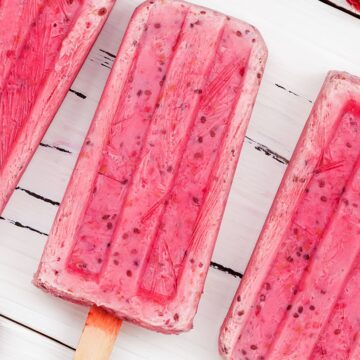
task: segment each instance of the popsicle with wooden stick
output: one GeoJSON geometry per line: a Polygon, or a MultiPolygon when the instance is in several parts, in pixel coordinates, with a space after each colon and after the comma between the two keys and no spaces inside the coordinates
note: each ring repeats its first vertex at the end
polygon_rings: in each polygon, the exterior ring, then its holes
{"type": "Polygon", "coordinates": [[[24,171],[67,92],[104,23],[112,7],[115,0],[54,0],[50,1],[40,0],[2,0],[0,4],[0,215],[24,171]]]}
{"type": "Polygon", "coordinates": [[[220,351],[225,359],[237,360],[246,358],[253,359],[281,360],[355,359],[357,354],[360,328],[360,302],[357,295],[360,289],[360,103],[360,78],[341,72],[330,72],[327,78],[303,132],[277,194],[249,264],[220,333],[220,351]]]}
{"type": "MultiPolygon", "coordinates": [[[[53,227],[35,278],[35,284],[56,295],[68,300],[88,305],[95,305],[120,318],[163,333],[178,333],[190,329],[196,312],[247,126],[261,80],[267,55],[266,48],[261,37],[253,27],[243,22],[207,9],[179,1],[147,1],[135,11],[123,40],[115,63],[53,227]]],[[[83,336],[87,337],[87,326],[83,336]]]]}

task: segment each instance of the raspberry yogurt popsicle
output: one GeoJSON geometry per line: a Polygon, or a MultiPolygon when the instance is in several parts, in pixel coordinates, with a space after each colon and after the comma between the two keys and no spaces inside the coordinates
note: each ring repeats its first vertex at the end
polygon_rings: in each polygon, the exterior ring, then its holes
{"type": "Polygon", "coordinates": [[[0,5],[0,214],[26,167],[86,57],[113,5],[114,0],[55,0],[51,1],[39,0],[1,0],[0,5]]]}
{"type": "Polygon", "coordinates": [[[238,291],[221,330],[220,339],[220,351],[226,359],[306,360],[311,359],[355,359],[359,352],[360,306],[358,296],[360,286],[360,79],[346,73],[330,72],[311,114],[280,187],[238,291]]]}
{"type": "Polygon", "coordinates": [[[267,55],[267,50],[259,33],[250,25],[210,10],[180,1],[161,0],[144,2],[134,13],[122,43],[113,69],[48,240],[34,283],[55,295],[74,302],[99,306],[121,318],[164,333],[176,333],[189,330],[199,302],[213,249],[250,115],[260,83],[267,55]]]}

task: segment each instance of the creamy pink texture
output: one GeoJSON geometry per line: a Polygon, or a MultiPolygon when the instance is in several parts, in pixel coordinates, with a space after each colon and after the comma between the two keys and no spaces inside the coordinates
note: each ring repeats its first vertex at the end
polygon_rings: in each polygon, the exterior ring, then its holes
{"type": "Polygon", "coordinates": [[[103,0],[96,4],[89,0],[58,0],[54,1],[32,0],[3,0],[0,4],[0,213],[45,131],[61,102],[79,68],[102,26],[113,4],[111,0],[103,0]],[[79,47],[79,37],[82,41],[79,47]]]}
{"type": "Polygon", "coordinates": [[[228,359],[347,359],[360,329],[359,303],[355,295],[360,289],[359,265],[360,203],[360,166],[359,162],[360,144],[360,79],[341,73],[331,73],[313,110],[268,218],[254,254],[222,329],[220,337],[220,350],[228,359]],[[292,211],[282,208],[282,202],[287,197],[292,211]],[[267,259],[263,256],[266,251],[269,255],[267,259]]]}
{"type": "Polygon", "coordinates": [[[266,47],[256,30],[250,25],[210,10],[179,1],[148,1],[137,9],[130,23],[115,64],[52,231],[34,282],[57,295],[73,301],[102,306],[117,315],[158,331],[172,333],[190,329],[199,301],[247,125],[266,61],[266,47]]]}

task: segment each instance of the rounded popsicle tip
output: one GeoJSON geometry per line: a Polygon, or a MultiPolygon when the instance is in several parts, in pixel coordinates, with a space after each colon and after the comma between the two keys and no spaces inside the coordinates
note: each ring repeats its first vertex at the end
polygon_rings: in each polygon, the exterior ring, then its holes
{"type": "Polygon", "coordinates": [[[219,340],[218,347],[219,352],[223,359],[231,359],[230,355],[230,351],[226,344],[224,344],[220,336],[219,340]]]}
{"type": "Polygon", "coordinates": [[[330,70],[327,74],[327,75],[325,83],[330,82],[340,82],[338,81],[344,82],[342,81],[358,84],[360,84],[360,77],[356,76],[345,71],[334,70],[330,70]]]}
{"type": "Polygon", "coordinates": [[[228,320],[229,316],[228,314],[222,325],[219,333],[218,344],[218,350],[223,359],[225,359],[229,360],[233,358],[232,356],[234,345],[231,341],[235,339],[235,337],[233,333],[231,324],[228,320]]]}

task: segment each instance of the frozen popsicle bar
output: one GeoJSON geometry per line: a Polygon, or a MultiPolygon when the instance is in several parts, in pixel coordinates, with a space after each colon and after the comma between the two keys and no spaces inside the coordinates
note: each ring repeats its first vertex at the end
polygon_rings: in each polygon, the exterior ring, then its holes
{"type": "Polygon", "coordinates": [[[360,1],[358,0],[347,0],[347,1],[353,8],[355,10],[358,12],[360,12],[360,1]]]}
{"type": "Polygon", "coordinates": [[[115,0],[1,0],[0,5],[0,214],[48,127],[107,17],[115,0]]]}
{"type": "Polygon", "coordinates": [[[165,333],[172,333],[189,330],[198,305],[246,129],[262,76],[267,54],[262,38],[252,26],[208,9],[178,1],[163,0],[145,2],[134,13],[120,48],[116,61],[55,222],[35,278],[35,283],[53,294],[75,302],[98,305],[122,318],[165,333]]]}
{"type": "Polygon", "coordinates": [[[330,72],[327,78],[296,148],[241,283],[220,333],[220,350],[224,358],[233,360],[252,359],[281,360],[354,359],[349,355],[356,351],[360,328],[360,301],[358,296],[360,289],[360,102],[360,79],[343,72],[330,72]]]}

